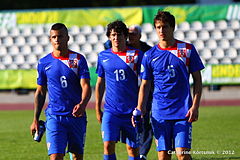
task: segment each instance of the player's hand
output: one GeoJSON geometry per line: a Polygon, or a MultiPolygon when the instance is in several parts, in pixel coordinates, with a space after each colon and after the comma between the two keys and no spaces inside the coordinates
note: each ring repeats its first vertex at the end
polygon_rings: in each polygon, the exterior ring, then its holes
{"type": "Polygon", "coordinates": [[[194,122],[198,120],[199,113],[197,108],[193,107],[191,107],[188,111],[186,115],[187,118],[188,116],[188,122],[194,122]]]}
{"type": "Polygon", "coordinates": [[[73,109],[72,115],[75,117],[80,117],[85,115],[85,109],[86,107],[80,104],[79,104],[75,105],[75,107],[73,109]]]}
{"type": "Polygon", "coordinates": [[[100,109],[99,111],[96,111],[96,117],[97,119],[100,124],[102,123],[102,119],[103,113],[100,109]]]}
{"type": "Polygon", "coordinates": [[[30,133],[32,136],[36,133],[34,132],[38,132],[39,128],[39,125],[38,120],[34,120],[31,125],[30,128],[30,133]]]}

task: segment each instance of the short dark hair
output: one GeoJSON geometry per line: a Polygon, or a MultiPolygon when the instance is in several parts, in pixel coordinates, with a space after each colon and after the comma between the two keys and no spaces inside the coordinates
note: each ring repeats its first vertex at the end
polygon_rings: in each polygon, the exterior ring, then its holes
{"type": "Polygon", "coordinates": [[[128,29],[125,24],[121,21],[119,20],[115,20],[117,21],[114,21],[108,24],[107,26],[107,30],[106,34],[108,38],[109,37],[112,30],[116,31],[118,33],[123,33],[127,38],[128,34],[128,29]]]}
{"type": "Polygon", "coordinates": [[[66,26],[62,23],[56,23],[52,25],[51,30],[57,30],[64,29],[67,34],[68,34],[68,30],[66,26]]]}
{"type": "Polygon", "coordinates": [[[154,23],[154,28],[155,26],[156,21],[161,21],[165,23],[169,23],[170,26],[174,28],[175,28],[175,18],[171,13],[167,11],[163,11],[159,10],[157,14],[156,16],[155,14],[154,23]]]}

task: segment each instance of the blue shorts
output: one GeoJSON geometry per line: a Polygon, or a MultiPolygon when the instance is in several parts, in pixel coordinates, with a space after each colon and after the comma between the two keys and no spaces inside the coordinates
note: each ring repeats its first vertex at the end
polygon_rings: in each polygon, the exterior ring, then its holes
{"type": "Polygon", "coordinates": [[[177,147],[184,148],[191,148],[192,134],[192,124],[190,123],[186,120],[162,120],[158,121],[153,118],[152,119],[152,126],[155,138],[156,139],[157,151],[165,151],[174,150],[174,148],[179,148],[177,147]]]}
{"type": "Polygon", "coordinates": [[[84,145],[85,141],[86,131],[87,122],[86,117],[79,117],[79,118],[68,116],[51,115],[46,113],[46,138],[48,151],[48,155],[54,154],[57,153],[61,153],[65,154],[66,150],[67,145],[68,146],[68,150],[67,152],[82,154],[84,153],[84,145]]]}
{"type": "Polygon", "coordinates": [[[122,116],[120,117],[112,114],[108,112],[104,112],[102,120],[102,135],[103,141],[116,141],[114,142],[120,141],[127,144],[131,147],[134,148],[138,148],[139,146],[139,141],[137,141],[137,134],[134,127],[132,126],[131,117],[131,116],[124,117],[122,116]]]}

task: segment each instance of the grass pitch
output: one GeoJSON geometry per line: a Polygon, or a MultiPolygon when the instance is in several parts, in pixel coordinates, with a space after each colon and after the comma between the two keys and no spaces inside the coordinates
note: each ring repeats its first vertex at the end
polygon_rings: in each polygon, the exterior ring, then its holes
{"type": "MultiPolygon", "coordinates": [[[[240,118],[240,107],[202,107],[200,110],[200,116],[198,122],[193,123],[193,138],[192,151],[191,151],[193,159],[200,160],[234,160],[240,159],[240,124],[239,126],[240,118]]],[[[32,140],[29,128],[32,121],[33,111],[0,111],[0,160],[9,160],[13,159],[20,160],[48,160],[45,138],[43,138],[42,142],[38,143],[32,140]]],[[[88,118],[88,123],[85,152],[85,160],[102,160],[103,144],[101,138],[100,126],[95,117],[95,111],[91,109],[87,110],[88,118]]],[[[118,143],[116,150],[118,160],[127,160],[127,154],[124,144],[118,143]]],[[[157,154],[155,150],[155,144],[153,143],[151,150],[148,156],[148,160],[157,160],[157,154]]],[[[66,154],[65,159],[69,159],[68,153],[66,154]]],[[[42,114],[42,119],[45,119],[43,113],[42,114]]],[[[176,159],[174,154],[172,159],[176,159]]]]}

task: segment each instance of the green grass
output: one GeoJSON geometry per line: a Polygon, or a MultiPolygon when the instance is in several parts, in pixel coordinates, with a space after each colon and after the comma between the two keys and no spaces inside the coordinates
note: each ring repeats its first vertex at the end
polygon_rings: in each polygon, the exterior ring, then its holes
{"type": "MultiPolygon", "coordinates": [[[[200,110],[200,114],[199,121],[193,124],[193,140],[192,151],[194,152],[193,159],[202,160],[211,160],[240,159],[240,124],[239,126],[240,118],[240,107],[202,107],[200,110]]],[[[33,142],[29,129],[32,119],[33,111],[0,111],[0,160],[9,160],[13,159],[20,160],[48,160],[45,137],[41,143],[33,142]]],[[[94,110],[87,110],[88,118],[88,125],[85,152],[85,160],[101,160],[103,150],[101,137],[100,126],[96,119],[94,110]]],[[[124,144],[118,143],[116,148],[117,152],[117,156],[119,160],[127,160],[127,155],[124,144]]],[[[155,145],[154,143],[148,157],[149,160],[157,160],[157,154],[155,150],[155,145]]],[[[65,159],[69,159],[67,154],[65,159]]],[[[172,159],[176,159],[174,155],[172,159]]],[[[44,119],[43,114],[41,119],[44,119]]]]}

